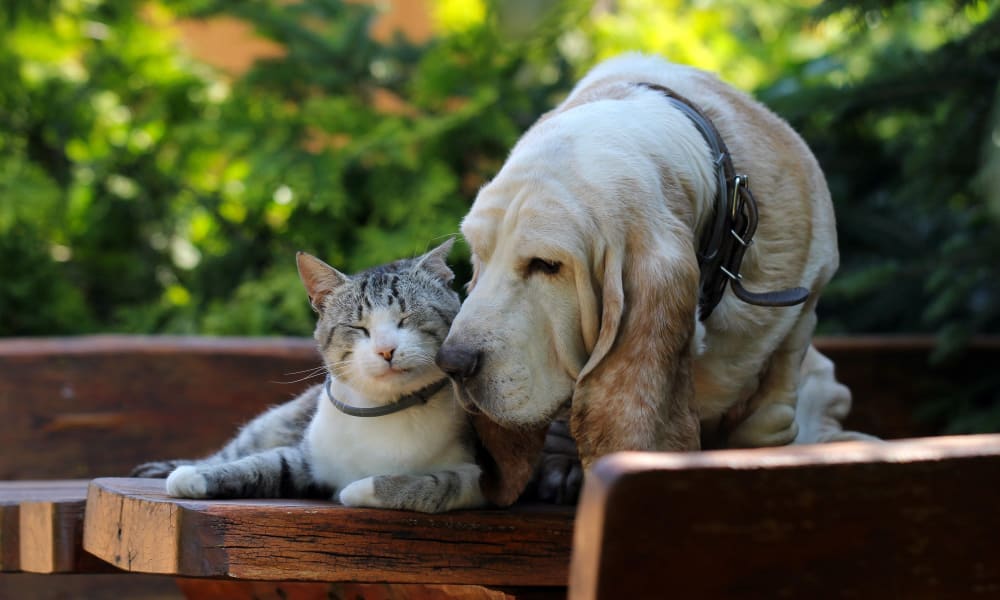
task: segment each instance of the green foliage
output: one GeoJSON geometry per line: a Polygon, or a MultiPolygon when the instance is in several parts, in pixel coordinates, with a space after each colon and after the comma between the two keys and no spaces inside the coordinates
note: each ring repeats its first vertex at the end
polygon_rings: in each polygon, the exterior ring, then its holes
{"type": "MultiPolygon", "coordinates": [[[[0,336],[105,330],[250,334],[304,334],[312,320],[294,271],[293,252],[307,249],[348,272],[422,251],[456,229],[480,184],[493,174],[521,131],[552,103],[552,92],[570,85],[566,63],[541,78],[521,51],[529,44],[501,45],[493,28],[482,21],[419,49],[402,41],[378,45],[366,35],[372,8],[333,0],[298,3],[190,2],[181,9],[202,16],[235,14],[283,47],[285,55],[260,62],[234,82],[188,59],[162,27],[172,18],[163,6],[130,0],[36,3],[31,11],[6,15],[0,67],[8,84],[0,86],[0,126],[6,134],[0,147],[0,201],[0,234],[17,231],[26,241],[6,249],[4,264],[24,263],[26,283],[0,290],[11,316],[0,322],[0,336]],[[75,316],[49,322],[23,313],[25,298],[45,293],[73,306],[58,311],[75,316]],[[376,110],[376,94],[388,92],[403,100],[401,111],[376,110]],[[76,293],[58,293],[69,284],[76,293]]],[[[532,37],[531,43],[542,48],[553,31],[532,37]]],[[[461,278],[467,278],[466,261],[456,255],[461,278]]]]}
{"type": "Polygon", "coordinates": [[[0,237],[4,238],[4,286],[0,287],[0,304],[5,310],[0,335],[87,331],[108,327],[120,306],[155,301],[169,272],[166,250],[148,241],[173,235],[170,204],[184,185],[184,176],[178,177],[170,158],[187,141],[180,137],[182,127],[207,115],[208,103],[193,99],[207,84],[162,35],[148,35],[154,29],[136,19],[137,3],[72,4],[43,2],[23,4],[0,15],[0,82],[0,215],[0,237]]]}
{"type": "MultiPolygon", "coordinates": [[[[997,167],[988,160],[998,123],[993,113],[1000,89],[1000,12],[981,3],[881,2],[877,12],[862,12],[852,35],[820,60],[804,63],[770,87],[761,95],[805,134],[823,164],[837,204],[842,253],[842,273],[826,291],[823,308],[827,330],[856,331],[926,331],[940,334],[942,357],[959,349],[972,333],[1000,331],[1000,287],[993,257],[1000,251],[997,214],[992,211],[983,183],[997,167]],[[867,47],[863,76],[850,76],[849,59],[857,56],[859,47],[867,47]],[[921,27],[910,25],[916,16],[921,27]]],[[[845,3],[837,0],[820,7],[826,13],[845,3]]]]}

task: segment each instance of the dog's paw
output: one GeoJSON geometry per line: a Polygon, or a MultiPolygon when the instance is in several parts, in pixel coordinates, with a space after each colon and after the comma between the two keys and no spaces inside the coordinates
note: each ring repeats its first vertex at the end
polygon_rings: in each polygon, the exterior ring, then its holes
{"type": "Polygon", "coordinates": [[[375,492],[374,477],[367,477],[351,483],[344,487],[339,493],[338,498],[342,505],[353,507],[383,507],[375,492]]]}
{"type": "Polygon", "coordinates": [[[836,431],[832,430],[825,433],[817,442],[822,443],[848,441],[883,442],[884,440],[871,435],[860,432],[847,430],[841,431],[836,431]]]}
{"type": "Polygon", "coordinates": [[[583,484],[583,468],[574,442],[570,434],[568,424],[563,420],[555,420],[547,432],[542,455],[529,486],[528,494],[541,501],[558,504],[576,504],[583,484]]]}
{"type": "Polygon", "coordinates": [[[188,498],[204,498],[208,497],[208,482],[205,476],[198,472],[197,467],[186,465],[177,468],[167,477],[166,484],[166,489],[168,494],[175,497],[188,498]]]}
{"type": "Polygon", "coordinates": [[[729,437],[728,445],[732,447],[766,447],[787,445],[793,442],[798,434],[799,428],[795,420],[795,409],[793,405],[776,403],[760,407],[735,428],[729,437]]]}
{"type": "Polygon", "coordinates": [[[554,455],[547,455],[542,458],[535,476],[536,492],[538,499],[550,503],[570,505],[577,503],[583,482],[583,467],[578,458],[554,455]]]}

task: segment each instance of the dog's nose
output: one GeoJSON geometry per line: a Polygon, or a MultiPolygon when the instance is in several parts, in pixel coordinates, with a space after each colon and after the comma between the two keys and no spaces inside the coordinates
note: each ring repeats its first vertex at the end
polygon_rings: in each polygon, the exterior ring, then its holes
{"type": "Polygon", "coordinates": [[[468,379],[475,375],[481,365],[482,352],[478,350],[464,346],[446,344],[439,349],[436,358],[436,363],[441,370],[454,379],[468,379]]]}

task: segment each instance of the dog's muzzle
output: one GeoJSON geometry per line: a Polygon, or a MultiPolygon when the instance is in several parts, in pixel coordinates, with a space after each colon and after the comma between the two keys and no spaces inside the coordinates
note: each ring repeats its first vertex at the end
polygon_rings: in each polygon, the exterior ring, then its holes
{"type": "Polygon", "coordinates": [[[483,355],[482,351],[471,347],[446,341],[437,353],[435,361],[439,368],[452,379],[456,386],[457,394],[460,403],[467,412],[477,414],[481,411],[475,398],[467,386],[466,383],[479,372],[482,362],[483,355]]]}
{"type": "Polygon", "coordinates": [[[480,350],[457,344],[450,344],[446,342],[439,350],[436,356],[436,364],[441,370],[458,383],[462,383],[476,375],[480,368],[482,360],[482,354],[480,350]]]}

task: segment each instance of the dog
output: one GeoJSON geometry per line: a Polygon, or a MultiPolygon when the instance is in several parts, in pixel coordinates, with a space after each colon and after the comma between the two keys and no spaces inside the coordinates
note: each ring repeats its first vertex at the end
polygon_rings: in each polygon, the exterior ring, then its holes
{"type": "Polygon", "coordinates": [[[491,497],[503,504],[514,500],[530,475],[548,424],[565,415],[585,470],[600,456],[620,450],[688,451],[712,447],[753,447],[866,438],[839,428],[850,403],[850,393],[833,378],[832,365],[811,344],[820,292],[839,267],[835,215],[823,172],[807,146],[791,127],[761,104],[708,73],[651,56],[630,53],[599,64],[584,77],[558,107],[542,116],[519,140],[495,178],[481,189],[460,228],[471,249],[473,273],[466,300],[437,356],[437,363],[452,379],[462,404],[477,415],[477,429],[499,472],[514,472],[491,497]]]}

